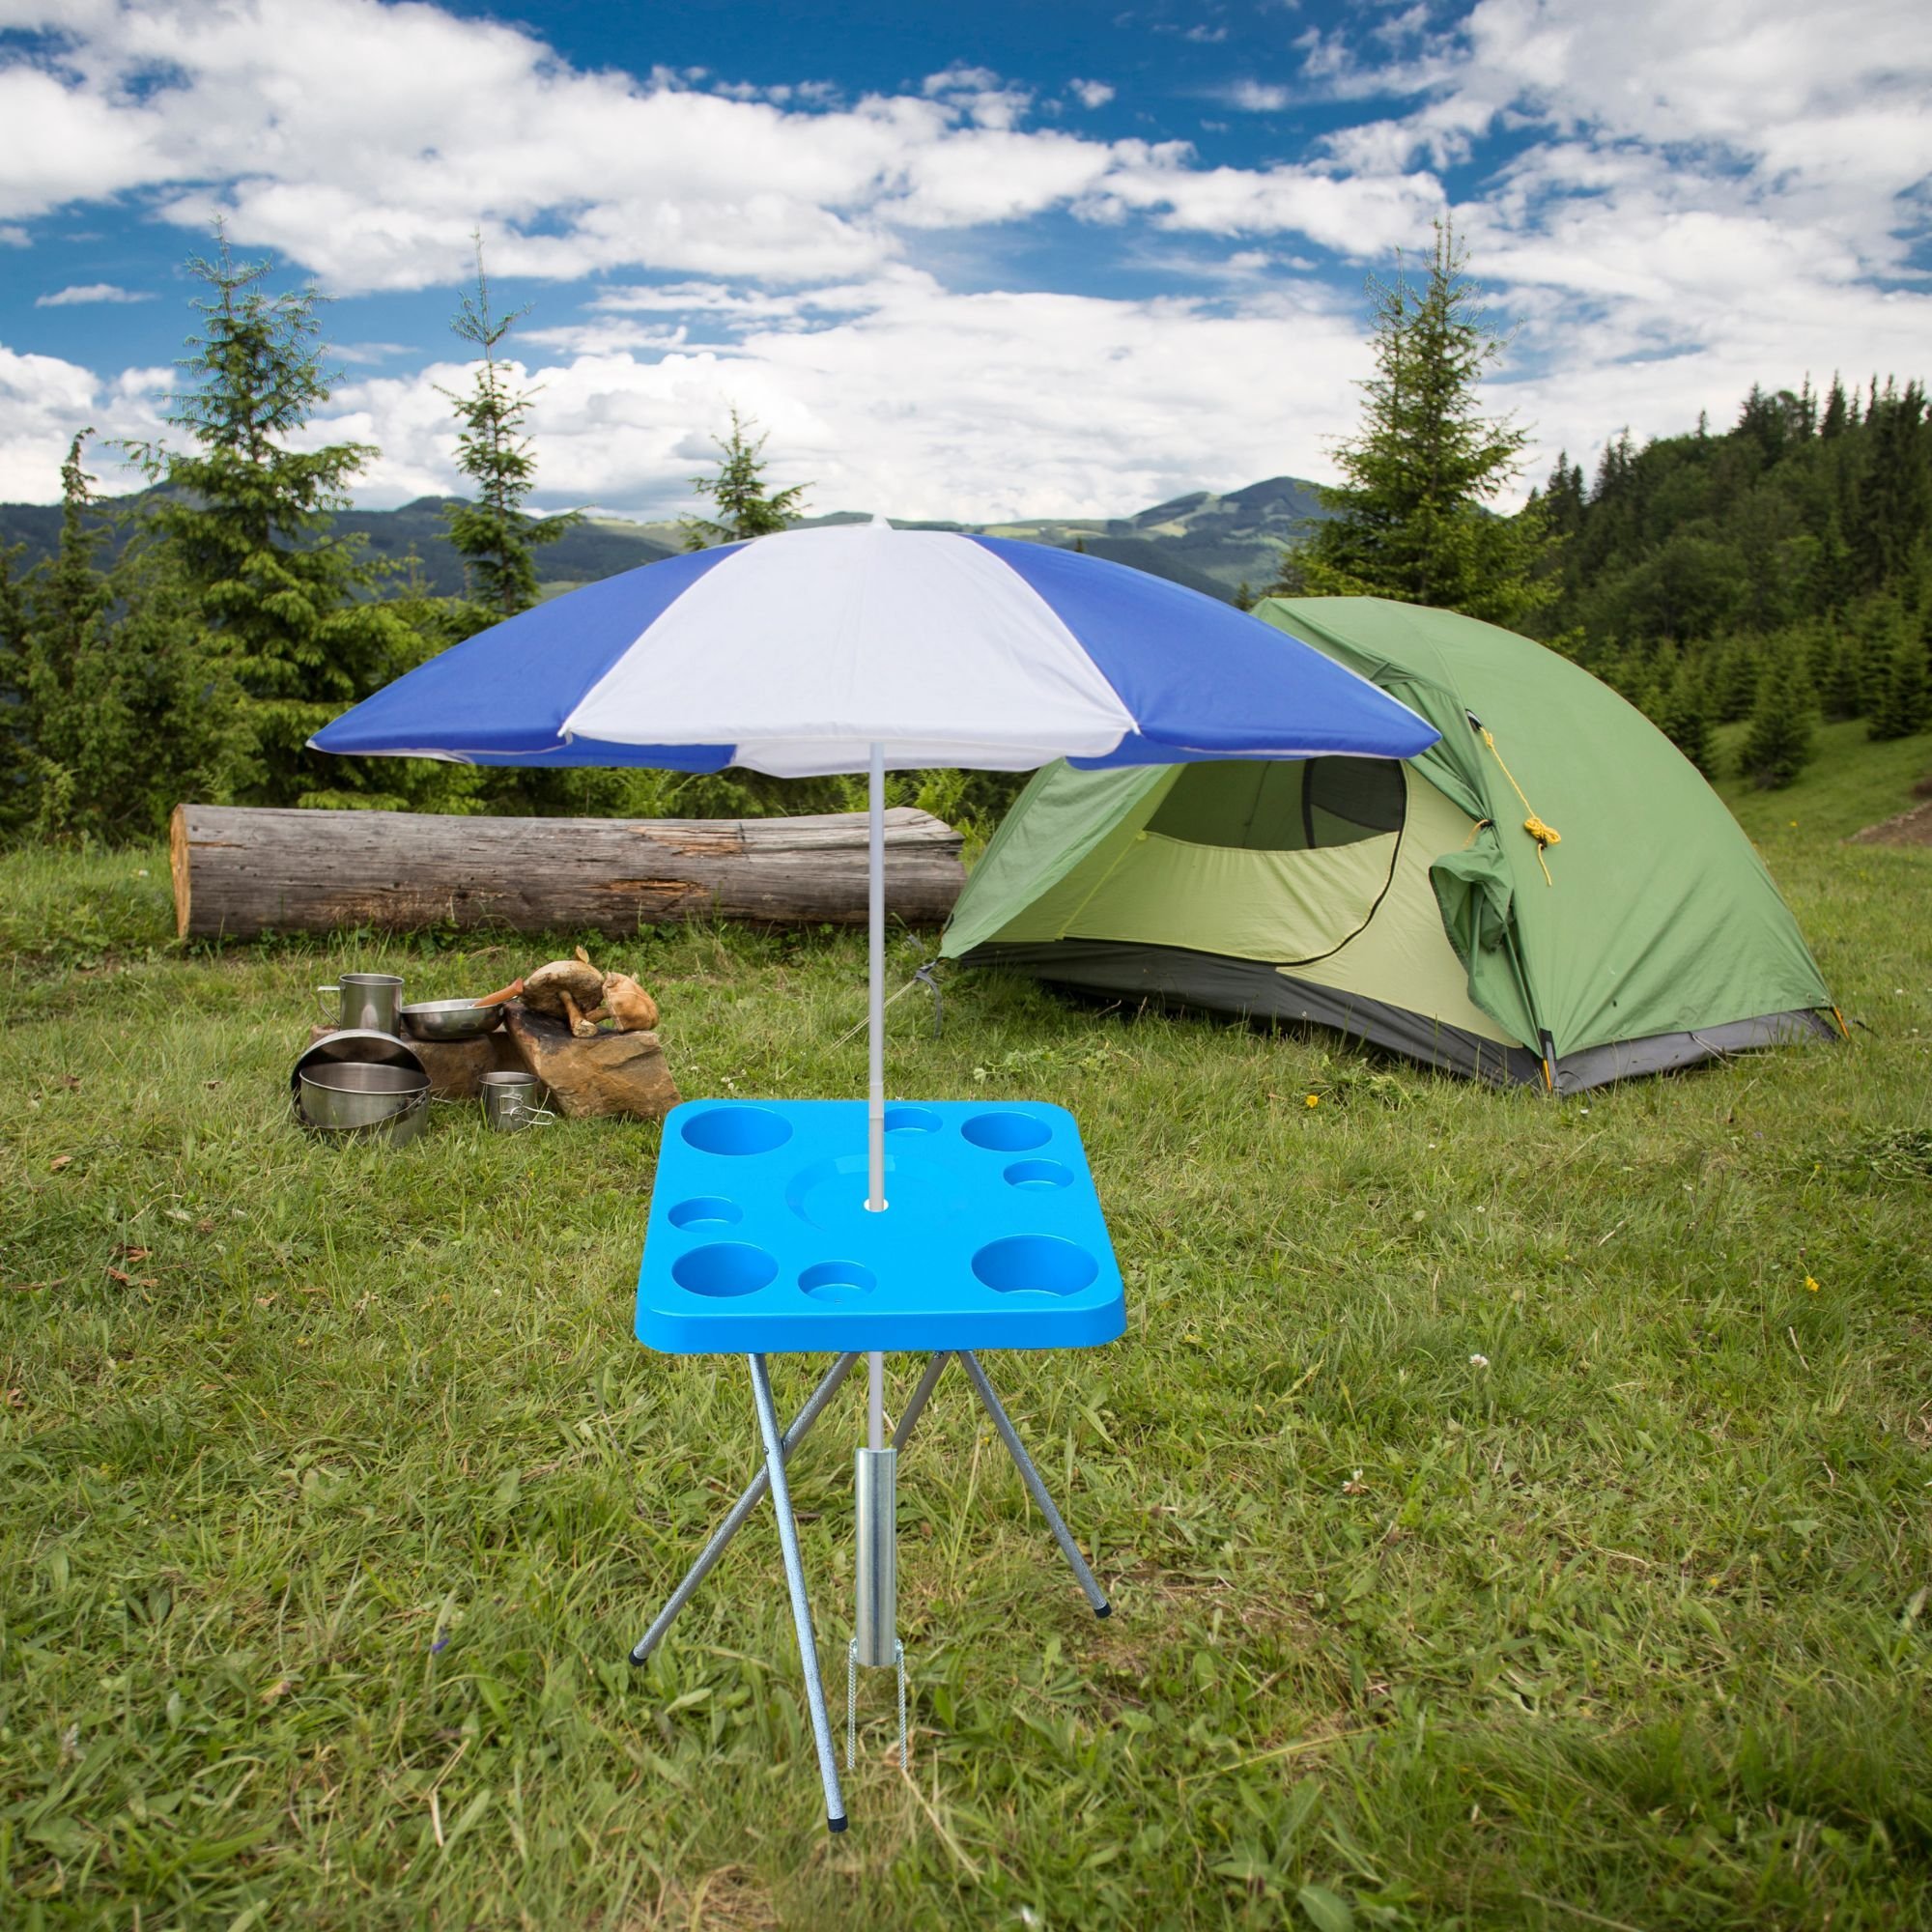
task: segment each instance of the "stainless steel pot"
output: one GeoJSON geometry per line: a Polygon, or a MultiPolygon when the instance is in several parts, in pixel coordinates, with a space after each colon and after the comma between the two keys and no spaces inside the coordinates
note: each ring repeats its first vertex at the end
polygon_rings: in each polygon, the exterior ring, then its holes
{"type": "MultiPolygon", "coordinates": [[[[296,1060],[290,1075],[291,1105],[297,1122],[318,1136],[384,1137],[396,1145],[406,1144],[420,1132],[428,1118],[428,1074],[420,1056],[406,1040],[377,1031],[355,1030],[328,1034],[305,1049],[296,1060]],[[310,1110],[308,1079],[341,1091],[361,1081],[368,1092],[367,1078],[373,1072],[381,1086],[384,1074],[396,1077],[389,1098],[397,1113],[372,1125],[324,1125],[310,1110]],[[409,1095],[419,1087],[421,1096],[412,1103],[409,1095]]],[[[332,1113],[330,1103],[318,1095],[316,1105],[332,1113]]]]}
{"type": "Polygon", "coordinates": [[[382,1137],[400,1147],[416,1137],[428,1116],[429,1085],[426,1075],[402,1066],[367,1062],[327,1062],[300,1070],[298,1105],[302,1123],[322,1132],[382,1137]]]}
{"type": "Polygon", "coordinates": [[[338,983],[316,988],[320,994],[338,994],[339,1010],[335,1025],[342,1030],[370,1030],[392,1036],[398,1032],[403,980],[398,976],[384,974],[342,974],[338,983]]]}

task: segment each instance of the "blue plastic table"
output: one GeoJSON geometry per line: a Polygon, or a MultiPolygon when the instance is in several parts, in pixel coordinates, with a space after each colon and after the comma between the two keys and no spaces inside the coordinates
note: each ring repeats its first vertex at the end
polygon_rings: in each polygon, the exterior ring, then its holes
{"type": "Polygon", "coordinates": [[[775,1502],[831,1829],[846,1825],[783,1465],[863,1352],[919,1350],[930,1357],[886,1448],[859,1451],[859,1614],[851,1662],[899,1662],[903,1728],[902,1652],[891,1631],[896,1567],[891,1546],[895,1463],[950,1359],[956,1354],[1098,1617],[1111,1610],[985,1376],[976,1350],[1093,1347],[1124,1331],[1123,1289],[1075,1122],[1064,1108],[1034,1102],[901,1102],[886,1109],[886,1210],[867,1209],[866,1102],[701,1101],[684,1103],[667,1117],[639,1272],[635,1331],[642,1344],[667,1353],[736,1352],[748,1357],[765,1462],[630,1658],[641,1665],[767,1490],[775,1502]],[[838,1357],[788,1429],[780,1432],[764,1357],[784,1351],[835,1350],[838,1357]]]}

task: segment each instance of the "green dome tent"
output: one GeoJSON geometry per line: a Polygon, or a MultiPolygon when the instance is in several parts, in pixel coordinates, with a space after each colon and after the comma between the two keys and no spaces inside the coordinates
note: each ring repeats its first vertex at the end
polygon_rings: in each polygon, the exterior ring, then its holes
{"type": "Polygon", "coordinates": [[[1842,1031],[1818,970],[1756,852],[1704,779],[1643,716],[1580,668],[1528,639],[1456,613],[1371,598],[1265,600],[1255,612],[1404,700],[1440,729],[1441,741],[1410,761],[1332,757],[1082,772],[1061,763],[1038,772],[999,828],[956,905],[941,950],[971,964],[1005,964],[1075,988],[1329,1026],[1445,1070],[1570,1093],[1748,1048],[1842,1031]]]}

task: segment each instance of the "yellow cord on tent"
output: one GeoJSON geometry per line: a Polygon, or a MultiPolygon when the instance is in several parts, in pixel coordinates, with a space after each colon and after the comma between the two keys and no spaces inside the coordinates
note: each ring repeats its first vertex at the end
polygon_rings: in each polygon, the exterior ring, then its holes
{"type": "Polygon", "coordinates": [[[1544,858],[1545,847],[1559,843],[1561,835],[1538,816],[1498,752],[1493,735],[1488,728],[1479,726],[1481,736],[1527,812],[1522,828],[1537,843],[1539,864],[1548,884],[1553,886],[1553,880],[1544,858]]]}

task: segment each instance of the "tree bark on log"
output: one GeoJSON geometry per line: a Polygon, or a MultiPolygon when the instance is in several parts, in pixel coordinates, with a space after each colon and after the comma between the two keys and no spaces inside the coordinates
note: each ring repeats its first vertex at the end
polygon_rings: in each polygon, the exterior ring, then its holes
{"type": "MultiPolygon", "coordinates": [[[[319,932],[361,926],[386,929],[499,926],[525,932],[587,930],[620,937],[647,924],[714,916],[762,924],[861,923],[867,912],[867,820],[863,813],[742,820],[569,820],[182,805],[173,813],[169,842],[179,935],[249,939],[267,930],[319,932]]],[[[890,914],[909,924],[937,924],[948,917],[964,881],[959,833],[923,811],[896,807],[886,813],[886,898],[890,914]]]]}

